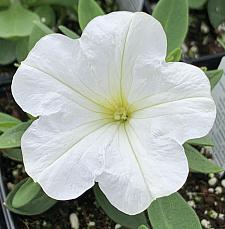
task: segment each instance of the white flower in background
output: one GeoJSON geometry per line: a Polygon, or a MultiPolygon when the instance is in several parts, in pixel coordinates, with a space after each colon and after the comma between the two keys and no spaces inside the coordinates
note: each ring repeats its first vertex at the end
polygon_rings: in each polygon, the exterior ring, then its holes
{"type": "Polygon", "coordinates": [[[12,91],[15,99],[24,111],[39,117],[22,136],[22,149],[26,172],[38,183],[49,196],[59,200],[66,200],[78,197],[97,182],[109,201],[118,209],[128,214],[136,214],[146,209],[154,199],[174,193],[184,184],[188,174],[188,164],[182,145],[186,140],[206,135],[212,127],[215,116],[215,106],[210,93],[210,85],[206,76],[199,68],[183,63],[165,63],[167,45],[165,33],[159,22],[152,17],[144,13],[115,12],[104,16],[97,17],[88,24],[80,39],[74,40],[59,34],[54,34],[46,36],[39,41],[19,68],[13,78],[12,91]]]}

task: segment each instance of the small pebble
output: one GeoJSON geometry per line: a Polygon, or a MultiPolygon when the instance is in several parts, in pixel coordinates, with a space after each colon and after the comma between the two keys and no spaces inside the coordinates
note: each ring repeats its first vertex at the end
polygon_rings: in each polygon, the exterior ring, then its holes
{"type": "Polygon", "coordinates": [[[23,167],[21,172],[24,173],[26,173],[25,168],[26,167],[23,167]]]}
{"type": "Polygon", "coordinates": [[[207,34],[209,31],[209,27],[203,22],[202,21],[201,26],[200,28],[202,33],[207,34]]]}
{"type": "Polygon", "coordinates": [[[221,179],[221,184],[225,189],[225,179],[224,179],[222,181],[221,179]]]}
{"type": "Polygon", "coordinates": [[[214,203],[214,206],[218,206],[218,202],[216,200],[214,203]]]}
{"type": "Polygon", "coordinates": [[[193,57],[193,58],[198,56],[198,47],[194,45],[195,46],[192,46],[189,50],[189,54],[188,52],[189,56],[193,57]]]}
{"type": "Polygon", "coordinates": [[[208,213],[207,209],[206,211],[205,209],[204,214],[207,215],[208,213]]]}
{"type": "Polygon", "coordinates": [[[122,226],[120,224],[116,224],[115,227],[115,229],[120,229],[122,226]]]}
{"type": "Polygon", "coordinates": [[[201,202],[202,198],[199,196],[197,196],[194,198],[196,202],[201,202]]]}
{"type": "Polygon", "coordinates": [[[182,49],[183,53],[187,53],[188,52],[188,48],[186,44],[184,42],[182,45],[182,49]]]}
{"type": "Polygon", "coordinates": [[[69,217],[70,222],[71,226],[72,229],[79,229],[79,220],[76,214],[75,213],[71,213],[69,217]]]}
{"type": "Polygon", "coordinates": [[[213,173],[209,173],[208,177],[209,175],[209,178],[211,178],[215,177],[215,174],[213,173]]]}
{"type": "Polygon", "coordinates": [[[13,169],[12,174],[14,177],[18,177],[19,172],[17,171],[19,170],[14,170],[13,169]]]}
{"type": "Polygon", "coordinates": [[[210,193],[214,193],[214,189],[213,188],[209,188],[208,191],[210,193]]]}
{"type": "Polygon", "coordinates": [[[194,201],[192,200],[191,200],[187,202],[189,205],[190,206],[193,208],[196,208],[196,205],[194,201]]]}
{"type": "Polygon", "coordinates": [[[222,193],[223,191],[222,187],[221,186],[217,186],[215,189],[215,194],[218,195],[222,193]]]}
{"type": "Polygon", "coordinates": [[[215,186],[215,185],[217,182],[217,178],[215,177],[213,177],[208,180],[208,184],[211,186],[215,186]]]}
{"type": "Polygon", "coordinates": [[[221,213],[219,213],[218,218],[222,220],[224,220],[225,219],[225,215],[221,213]]]}
{"type": "Polygon", "coordinates": [[[94,221],[91,221],[88,223],[88,227],[94,227],[95,226],[95,222],[94,221]]]}
{"type": "Polygon", "coordinates": [[[223,203],[225,200],[225,198],[223,197],[221,197],[220,199],[223,203]]]}
{"type": "Polygon", "coordinates": [[[189,198],[190,199],[194,199],[192,198],[196,196],[196,193],[194,192],[186,192],[186,193],[189,198]]]}
{"type": "Polygon", "coordinates": [[[9,182],[7,184],[8,191],[9,189],[10,191],[13,190],[15,185],[13,183],[9,182]]]}
{"type": "Polygon", "coordinates": [[[209,229],[210,229],[211,226],[210,221],[206,220],[207,219],[202,219],[201,222],[201,224],[204,228],[209,229]]]}
{"type": "Polygon", "coordinates": [[[218,213],[214,210],[210,210],[209,213],[209,217],[213,219],[216,219],[218,217],[218,213]]]}
{"type": "Polygon", "coordinates": [[[17,167],[19,169],[20,169],[24,166],[22,164],[18,164],[17,167]]]}
{"type": "MultiPolygon", "coordinates": [[[[200,151],[201,154],[204,154],[205,150],[206,149],[202,147],[200,151]]],[[[207,71],[207,67],[203,67],[205,66],[201,67],[201,68],[203,71],[207,71]]]]}

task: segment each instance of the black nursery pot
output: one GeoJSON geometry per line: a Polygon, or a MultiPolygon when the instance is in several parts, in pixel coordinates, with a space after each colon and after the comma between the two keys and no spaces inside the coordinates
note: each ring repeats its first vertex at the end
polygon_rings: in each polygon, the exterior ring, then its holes
{"type": "MultiPolygon", "coordinates": [[[[2,172],[0,169],[0,200],[2,209],[1,207],[0,212],[0,228],[3,229],[16,229],[14,221],[13,216],[9,210],[4,206],[4,202],[6,198],[6,191],[3,177],[2,172]]],[[[0,163],[1,165],[1,160],[0,163]]]]}
{"type": "Polygon", "coordinates": [[[200,67],[204,67],[204,66],[208,68],[210,70],[212,70],[217,69],[220,63],[222,58],[225,56],[225,52],[221,52],[223,53],[214,54],[201,57],[197,59],[185,59],[184,62],[195,65],[196,66],[200,67]]]}

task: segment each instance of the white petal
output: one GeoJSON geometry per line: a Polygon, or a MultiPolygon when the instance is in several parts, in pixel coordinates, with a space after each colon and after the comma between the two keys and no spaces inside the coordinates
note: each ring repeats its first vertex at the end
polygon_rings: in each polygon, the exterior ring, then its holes
{"type": "Polygon", "coordinates": [[[47,35],[39,41],[31,51],[26,59],[20,66],[13,79],[12,90],[13,95],[17,103],[27,112],[35,116],[51,114],[60,111],[68,99],[83,106],[96,110],[103,109],[108,109],[117,102],[118,96],[122,96],[129,87],[132,82],[132,67],[137,59],[142,59],[145,55],[160,59],[165,58],[166,52],[166,39],[165,34],[160,23],[150,16],[144,13],[116,12],[93,19],[87,26],[80,39],[74,40],[59,34],[55,34],[47,35]]]}
{"type": "Polygon", "coordinates": [[[97,111],[104,109],[107,110],[104,106],[108,104],[104,96],[93,92],[91,85],[87,86],[85,80],[89,79],[88,83],[94,81],[91,80],[93,76],[91,67],[87,65],[86,57],[83,55],[79,40],[74,40],[59,34],[54,34],[46,36],[39,41],[31,51],[26,59],[21,65],[14,76],[12,86],[12,93],[17,103],[21,106],[23,110],[35,116],[51,114],[62,110],[64,105],[71,101],[72,101],[76,104],[97,111]]]}
{"type": "Polygon", "coordinates": [[[108,124],[108,120],[91,121],[86,123],[84,122],[77,126],[74,121],[72,121],[68,114],[57,113],[49,116],[41,116],[38,120],[34,121],[22,137],[22,146],[23,158],[26,172],[37,182],[41,185],[44,191],[53,198],[61,200],[72,199],[77,197],[94,185],[95,177],[101,173],[104,162],[104,149],[110,141],[115,130],[115,126],[108,124]]]}
{"type": "Polygon", "coordinates": [[[141,59],[145,56],[148,56],[157,59],[163,60],[166,55],[167,43],[165,34],[162,27],[158,21],[151,16],[147,14],[139,12],[138,13],[122,12],[114,12],[107,15],[97,17],[89,23],[83,32],[80,42],[83,49],[88,59],[90,65],[94,66],[96,75],[101,78],[109,81],[109,88],[107,89],[115,99],[120,93],[125,94],[130,86],[132,78],[131,79],[132,68],[137,59],[141,59]]]}
{"type": "Polygon", "coordinates": [[[147,65],[140,70],[136,69],[135,87],[130,95],[129,101],[134,101],[132,106],[135,111],[132,115],[132,118],[137,119],[143,119],[151,125],[151,127],[156,132],[160,132],[160,135],[165,135],[173,138],[182,144],[188,139],[201,137],[207,134],[212,127],[214,120],[215,120],[216,110],[214,102],[211,96],[211,91],[209,82],[206,76],[199,68],[183,63],[158,64],[159,65],[152,66],[151,64],[147,65]]]}
{"type": "Polygon", "coordinates": [[[146,209],[154,199],[163,196],[169,195],[179,189],[184,183],[188,174],[188,166],[186,157],[183,148],[177,143],[171,139],[151,136],[151,133],[148,128],[143,128],[139,127],[138,131],[127,124],[125,128],[122,126],[111,145],[107,149],[105,159],[105,168],[103,173],[98,177],[96,179],[99,183],[101,189],[112,204],[121,211],[131,215],[139,213],[146,209]]]}

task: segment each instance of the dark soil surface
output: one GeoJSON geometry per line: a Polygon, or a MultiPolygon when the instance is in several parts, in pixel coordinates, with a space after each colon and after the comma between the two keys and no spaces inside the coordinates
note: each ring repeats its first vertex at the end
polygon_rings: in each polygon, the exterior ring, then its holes
{"type": "Polygon", "coordinates": [[[183,46],[184,58],[199,58],[197,57],[213,54],[220,53],[225,51],[224,49],[217,40],[218,37],[225,33],[225,25],[224,27],[220,26],[217,30],[212,27],[208,18],[208,15],[206,10],[190,10],[189,17],[189,29],[185,42],[183,46]]]}

